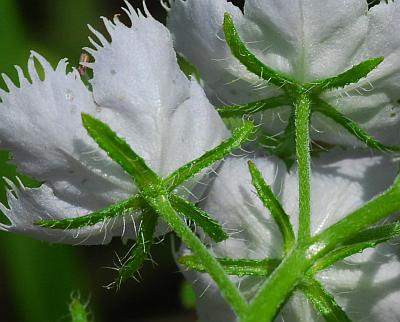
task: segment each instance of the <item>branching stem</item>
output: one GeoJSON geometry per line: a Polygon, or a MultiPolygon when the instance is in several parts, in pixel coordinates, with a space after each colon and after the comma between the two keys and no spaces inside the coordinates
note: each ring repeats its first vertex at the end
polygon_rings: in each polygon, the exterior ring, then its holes
{"type": "Polygon", "coordinates": [[[161,194],[154,198],[145,198],[148,202],[168,224],[171,228],[193,252],[200,260],[202,264],[218,286],[222,294],[239,317],[240,318],[244,318],[244,314],[246,313],[248,304],[222,267],[218,261],[209,251],[201,241],[183,221],[170,204],[167,195],[161,194]]]}

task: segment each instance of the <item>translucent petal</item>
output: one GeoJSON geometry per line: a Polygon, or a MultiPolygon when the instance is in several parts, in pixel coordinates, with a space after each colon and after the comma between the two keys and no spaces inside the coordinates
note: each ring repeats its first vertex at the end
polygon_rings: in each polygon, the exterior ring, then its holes
{"type": "Polygon", "coordinates": [[[322,2],[317,0],[291,0],[283,2],[278,0],[274,0],[267,3],[261,0],[245,0],[245,16],[257,25],[258,29],[254,29],[254,37],[269,45],[270,49],[263,52],[260,45],[254,47],[255,53],[258,53],[263,60],[274,67],[286,72],[298,79],[305,82],[338,74],[347,66],[349,56],[358,46],[363,39],[363,34],[367,27],[367,22],[364,16],[367,11],[367,3],[362,0],[346,0],[340,1],[330,0],[322,2]],[[287,64],[276,65],[271,56],[279,56],[287,64]]]}
{"type": "Polygon", "coordinates": [[[99,115],[112,129],[117,129],[120,136],[125,138],[129,145],[159,174],[164,176],[192,159],[196,158],[222,141],[229,134],[220,118],[208,101],[200,87],[194,82],[190,82],[179,69],[170,34],[166,28],[151,17],[145,17],[131,9],[126,11],[133,24],[129,28],[117,20],[113,22],[105,20],[111,39],[110,43],[100,36],[102,46],[93,54],[96,61],[92,65],[94,73],[93,90],[95,100],[100,107],[99,115]]]}
{"type": "Polygon", "coordinates": [[[105,206],[127,196],[134,191],[129,179],[115,163],[108,159],[104,153],[98,149],[87,134],[82,125],[81,118],[81,112],[96,114],[97,110],[90,93],[81,81],[76,71],[66,74],[66,61],[62,60],[55,70],[40,54],[32,53],[28,66],[31,82],[24,78],[19,81],[20,87],[9,85],[9,92],[1,95],[0,112],[0,147],[11,151],[18,170],[40,181],[45,182],[59,195],[65,200],[75,205],[91,209],[105,206]],[[34,61],[43,69],[44,80],[40,79],[34,61]]]}
{"type": "Polygon", "coordinates": [[[246,19],[238,8],[224,0],[214,0],[192,1],[176,0],[171,3],[171,9],[168,20],[168,26],[174,36],[174,44],[177,51],[182,53],[188,60],[198,68],[205,83],[205,88],[208,96],[214,105],[232,105],[259,99],[270,92],[278,94],[278,90],[265,88],[266,83],[262,81],[256,76],[248,72],[232,55],[229,48],[226,44],[222,27],[225,12],[229,12],[233,17],[240,31],[244,33],[244,41],[252,41],[251,29],[248,25],[254,26],[252,22],[246,19]]]}
{"type": "Polygon", "coordinates": [[[55,243],[78,244],[84,244],[88,245],[97,244],[104,244],[109,242],[113,236],[120,236],[124,238],[134,238],[136,234],[132,222],[134,214],[129,214],[124,218],[120,218],[95,225],[90,227],[72,230],[53,230],[40,227],[33,224],[36,221],[40,220],[61,219],[81,216],[87,214],[88,210],[79,206],[75,206],[56,197],[53,191],[47,185],[43,185],[39,188],[32,189],[26,188],[20,183],[20,187],[15,186],[11,181],[7,180],[9,187],[7,194],[8,206],[0,204],[0,209],[8,218],[11,224],[0,224],[0,229],[11,232],[16,232],[40,239],[55,243]]]}
{"type": "Polygon", "coordinates": [[[229,133],[215,109],[209,102],[201,88],[195,80],[192,80],[190,84],[190,97],[171,114],[168,126],[167,135],[164,136],[163,147],[163,151],[160,174],[165,176],[181,166],[199,157],[207,151],[212,149],[221,143],[222,139],[229,137],[229,133]]]}

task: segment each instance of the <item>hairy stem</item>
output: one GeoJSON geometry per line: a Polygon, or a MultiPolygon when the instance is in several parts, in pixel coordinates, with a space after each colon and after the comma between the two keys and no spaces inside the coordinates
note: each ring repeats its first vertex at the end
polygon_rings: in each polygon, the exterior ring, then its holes
{"type": "Polygon", "coordinates": [[[289,254],[269,277],[264,284],[259,292],[249,306],[247,316],[241,321],[246,322],[268,322],[273,321],[274,318],[291,293],[304,276],[312,264],[312,260],[307,255],[307,249],[298,247],[289,254]]]}
{"type": "Polygon", "coordinates": [[[298,96],[295,106],[295,119],[296,151],[298,166],[299,194],[299,226],[297,247],[291,252],[288,255],[264,283],[259,292],[249,306],[246,318],[242,321],[251,322],[272,321],[293,290],[305,275],[307,271],[311,266],[314,260],[314,253],[309,252],[314,248],[309,247],[311,238],[310,225],[310,149],[309,126],[311,110],[311,99],[307,94],[303,93],[298,96]]]}
{"type": "Polygon", "coordinates": [[[213,279],[220,289],[222,294],[231,306],[237,315],[242,318],[246,312],[248,304],[241,294],[237,287],[231,281],[221,265],[216,258],[212,256],[205,246],[201,241],[182,220],[171,205],[166,194],[162,194],[152,198],[153,197],[146,198],[148,202],[168,224],[172,229],[193,252],[200,260],[205,269],[213,279]]]}
{"type": "Polygon", "coordinates": [[[296,144],[296,151],[298,167],[299,193],[299,226],[298,237],[299,243],[304,243],[308,241],[311,235],[310,228],[310,214],[311,210],[310,203],[310,145],[309,128],[311,105],[311,100],[307,94],[301,94],[297,100],[295,108],[295,122],[296,144]]]}

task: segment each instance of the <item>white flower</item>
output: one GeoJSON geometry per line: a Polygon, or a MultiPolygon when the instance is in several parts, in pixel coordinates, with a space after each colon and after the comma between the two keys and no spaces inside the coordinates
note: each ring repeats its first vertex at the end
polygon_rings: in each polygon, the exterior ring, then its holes
{"type": "MultiPolygon", "coordinates": [[[[204,203],[205,210],[223,224],[227,232],[231,232],[231,238],[219,244],[209,244],[216,257],[246,258],[257,259],[282,257],[282,240],[277,226],[267,210],[256,195],[245,160],[232,158],[226,160],[204,203]]],[[[400,262],[398,256],[398,248],[388,244],[383,244],[375,249],[369,249],[360,254],[356,254],[318,274],[317,279],[331,292],[353,321],[387,322],[400,320],[400,262]]],[[[311,228],[314,235],[333,224],[391,185],[397,170],[396,164],[387,158],[366,153],[345,153],[336,151],[314,161],[311,181],[312,223],[311,228]]],[[[279,199],[289,216],[296,232],[298,227],[298,189],[296,168],[289,174],[282,162],[272,158],[256,158],[255,163],[279,199]]],[[[183,271],[187,278],[192,281],[197,295],[197,307],[200,321],[209,322],[232,322],[237,320],[234,314],[221,297],[217,288],[208,275],[189,271],[183,271]]],[[[302,294],[296,291],[275,321],[300,322],[322,321],[318,315],[302,294]]],[[[243,278],[232,277],[247,298],[253,297],[263,279],[247,277],[243,278]]]]}
{"type": "Polygon", "coordinates": [[[126,26],[116,19],[112,22],[104,18],[104,24],[111,37],[111,42],[98,32],[91,29],[101,44],[91,41],[95,49],[86,49],[96,60],[87,66],[93,69],[92,92],[87,89],[76,71],[66,72],[67,62],[63,59],[54,70],[40,54],[32,53],[28,65],[30,82],[18,66],[19,86],[15,85],[4,75],[9,91],[0,91],[0,147],[11,151],[19,171],[45,183],[38,189],[19,188],[9,182],[12,190],[8,191],[9,208],[1,204],[0,208],[10,220],[11,225],[0,224],[0,229],[27,234],[45,240],[69,243],[106,243],[114,236],[134,237],[133,220],[136,214],[129,214],[124,218],[76,231],[54,231],[34,226],[32,222],[42,219],[61,219],[81,216],[100,209],[127,198],[135,193],[136,189],[130,177],[96,145],[83,128],[81,120],[81,112],[85,112],[105,122],[139,154],[156,173],[164,176],[219,144],[228,135],[228,131],[196,82],[188,80],[178,67],[171,37],[167,29],[151,17],[147,18],[128,5],[127,13],[132,23],[131,27],[126,26]],[[35,63],[39,63],[44,72],[44,80],[40,79],[35,63]]]}
{"type": "MultiPolygon", "coordinates": [[[[357,122],[372,135],[388,144],[399,144],[400,54],[400,37],[397,29],[400,22],[400,3],[396,1],[377,5],[368,11],[367,0],[269,0],[245,0],[244,13],[227,0],[174,0],[171,4],[168,25],[173,34],[176,49],[198,68],[205,84],[206,91],[213,104],[218,106],[248,103],[281,94],[281,90],[260,80],[257,76],[248,72],[232,54],[225,41],[222,28],[225,11],[230,13],[241,37],[248,47],[262,62],[302,83],[309,82],[335,76],[368,59],[384,56],[384,62],[359,83],[325,93],[322,98],[353,120],[357,122]]],[[[355,138],[350,136],[334,122],[316,112],[313,116],[313,138],[333,143],[344,144],[356,144],[355,138]],[[339,135],[331,135],[340,129],[339,135]]],[[[278,132],[283,129],[289,113],[289,108],[283,107],[273,112],[265,112],[264,121],[266,129],[278,132]]]]}

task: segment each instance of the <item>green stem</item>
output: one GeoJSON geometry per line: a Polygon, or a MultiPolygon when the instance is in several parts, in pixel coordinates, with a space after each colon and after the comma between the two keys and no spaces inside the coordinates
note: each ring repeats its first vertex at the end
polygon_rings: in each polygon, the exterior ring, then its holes
{"type": "Polygon", "coordinates": [[[268,322],[272,321],[290,294],[305,275],[312,264],[312,259],[307,254],[307,249],[298,247],[289,254],[269,277],[261,288],[259,292],[250,304],[248,308],[247,315],[242,321],[245,322],[268,322]]]}
{"type": "Polygon", "coordinates": [[[310,215],[311,211],[310,202],[310,146],[309,127],[311,108],[311,102],[310,97],[306,94],[301,94],[297,100],[295,108],[295,120],[296,142],[296,151],[298,166],[299,194],[299,228],[298,235],[299,243],[305,243],[309,240],[311,235],[310,228],[310,215]]]}
{"type": "Polygon", "coordinates": [[[304,276],[313,263],[315,253],[311,254],[308,246],[311,238],[310,225],[310,215],[311,211],[310,202],[310,147],[309,126],[311,110],[311,100],[308,94],[302,92],[296,100],[295,109],[295,123],[296,151],[298,166],[299,194],[299,220],[298,245],[282,262],[262,286],[259,292],[249,306],[246,318],[243,322],[251,322],[272,321],[275,316],[290,294],[304,276]]]}
{"type": "Polygon", "coordinates": [[[182,220],[172,207],[168,199],[168,197],[165,193],[154,197],[145,197],[148,202],[168,224],[171,228],[193,252],[200,260],[205,269],[213,279],[221,291],[222,294],[229,303],[239,318],[243,318],[248,306],[246,301],[243,297],[238,289],[230,279],[217,259],[210,254],[206,247],[201,241],[182,220]]]}

